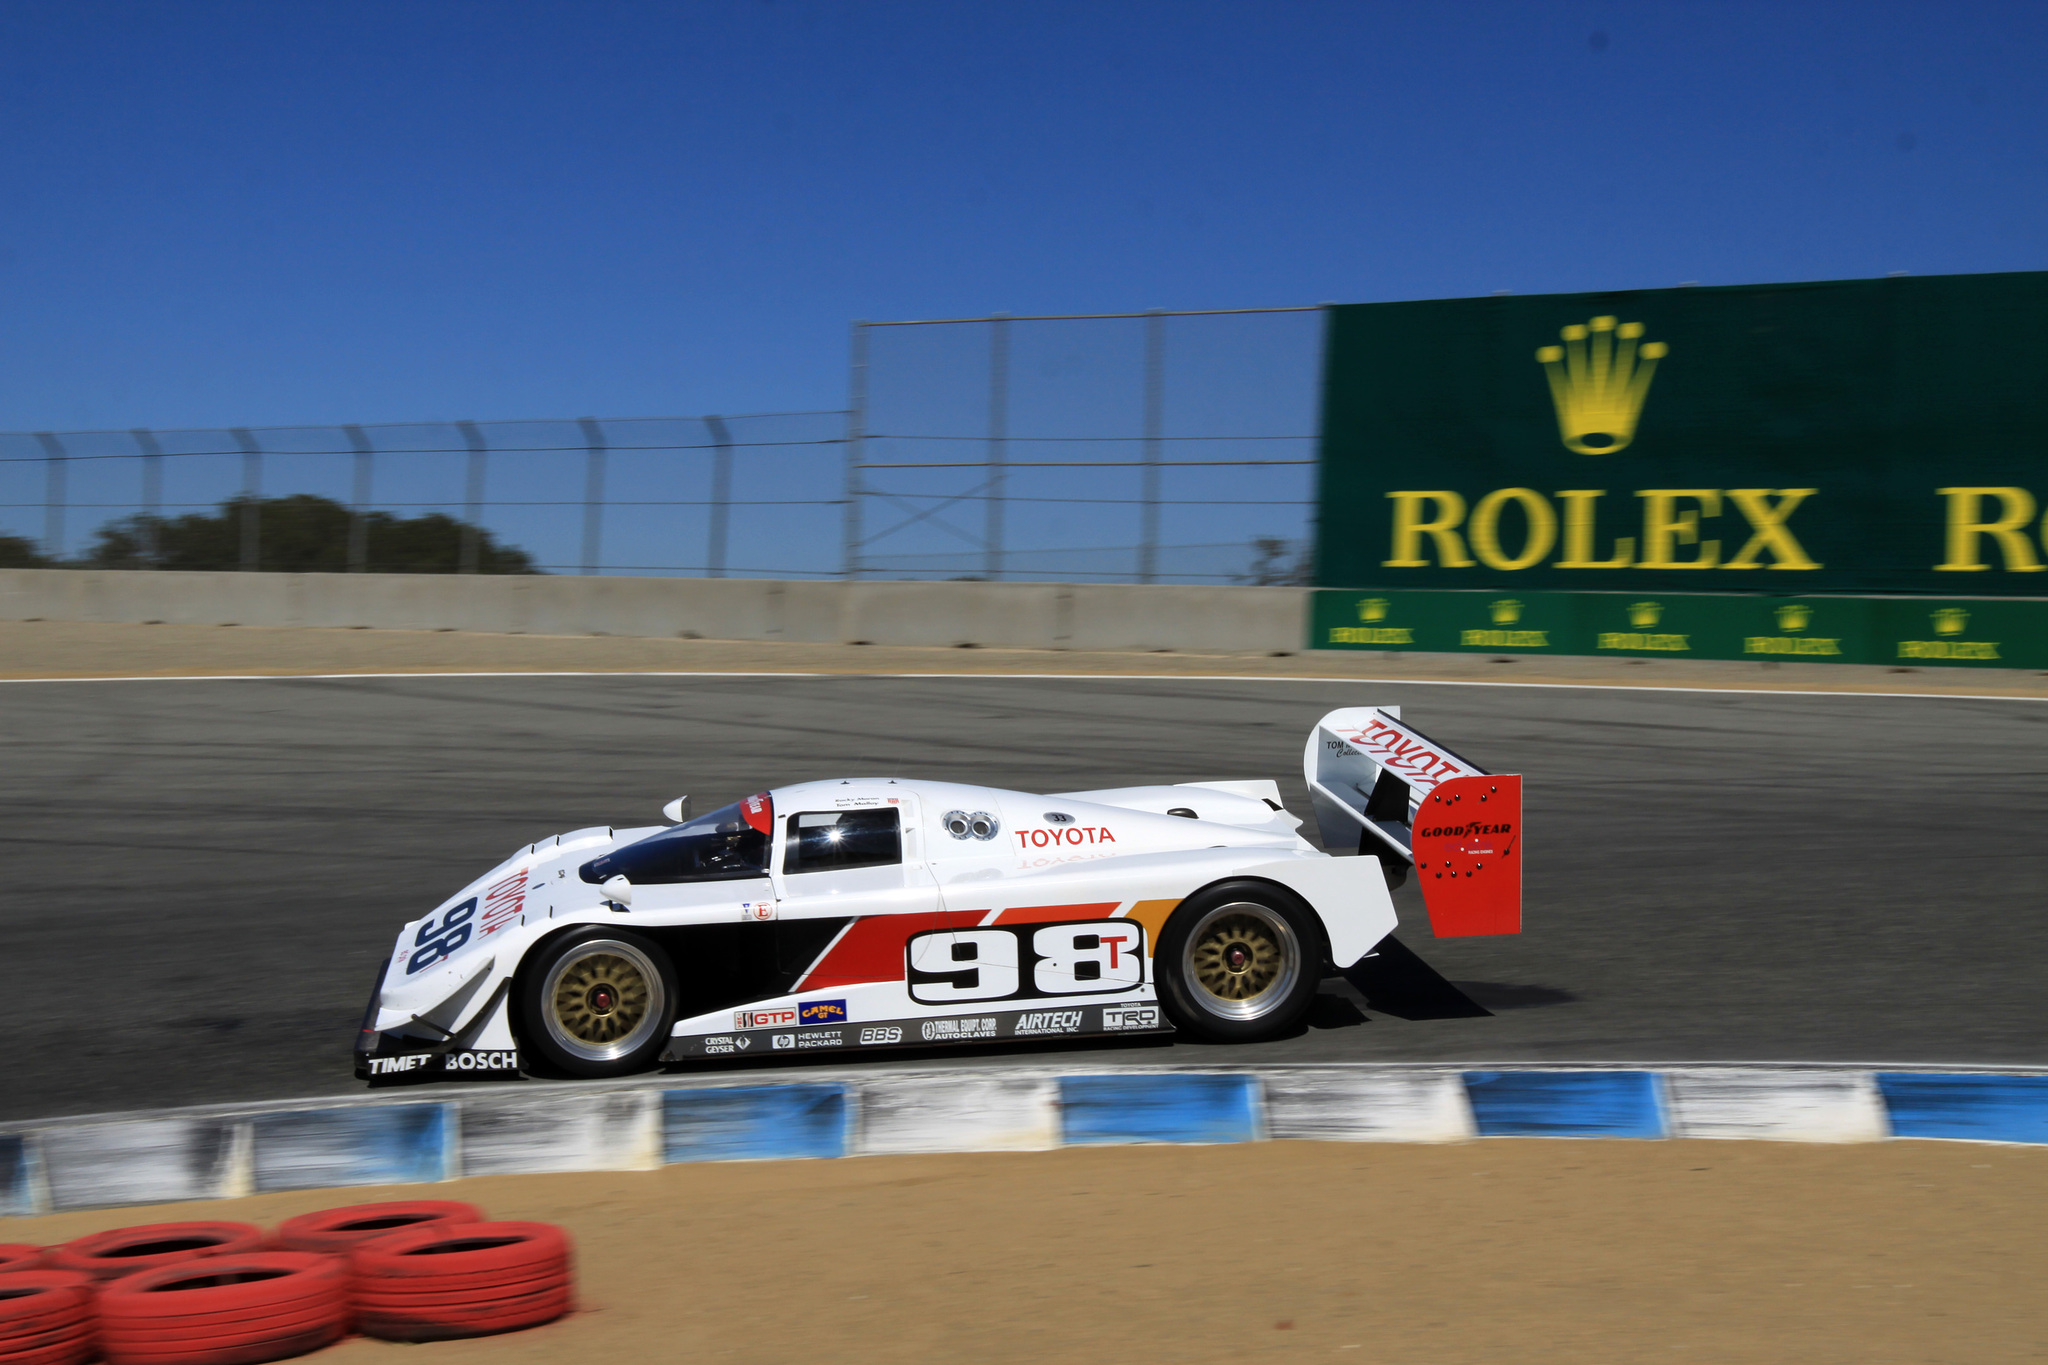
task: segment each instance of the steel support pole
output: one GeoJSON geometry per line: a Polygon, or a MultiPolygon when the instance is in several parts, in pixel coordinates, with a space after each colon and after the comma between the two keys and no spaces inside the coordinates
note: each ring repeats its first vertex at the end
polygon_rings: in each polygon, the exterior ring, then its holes
{"type": "Polygon", "coordinates": [[[481,526],[485,488],[485,470],[486,441],[475,422],[464,421],[456,424],[468,450],[464,521],[461,533],[458,571],[466,575],[480,572],[481,526]]]}
{"type": "Polygon", "coordinates": [[[843,577],[850,581],[860,579],[863,570],[862,557],[864,474],[864,445],[867,408],[868,367],[868,323],[856,321],[851,326],[849,356],[849,394],[846,443],[845,496],[843,511],[843,577]]]}
{"type": "Polygon", "coordinates": [[[260,568],[260,510],[262,454],[259,444],[248,429],[238,428],[230,430],[243,456],[243,486],[241,496],[240,535],[240,570],[254,572],[260,568]]]}
{"type": "Polygon", "coordinates": [[[358,425],[347,425],[344,431],[354,452],[353,486],[347,556],[347,572],[364,574],[368,568],[368,535],[367,514],[372,492],[372,472],[373,448],[365,431],[358,425]]]}
{"type": "Polygon", "coordinates": [[[68,453],[59,439],[51,432],[38,432],[35,436],[46,454],[46,479],[44,545],[43,553],[53,561],[61,559],[63,553],[68,493],[68,453]]]}
{"type": "Polygon", "coordinates": [[[162,517],[162,448],[151,431],[137,428],[130,431],[142,453],[141,512],[139,527],[141,534],[140,558],[145,569],[160,569],[162,565],[161,525],[162,517]]]}
{"type": "Polygon", "coordinates": [[[606,438],[596,418],[578,419],[586,445],[586,483],[584,509],[583,541],[580,572],[584,575],[598,574],[601,554],[601,522],[604,497],[605,465],[607,450],[606,438]]]}
{"type": "Polygon", "coordinates": [[[985,578],[990,581],[1001,581],[1004,573],[1004,524],[1007,466],[1007,431],[1009,364],[1009,318],[999,313],[991,318],[988,469],[985,533],[985,578]]]}
{"type": "Polygon", "coordinates": [[[727,542],[731,493],[732,449],[729,432],[722,419],[714,415],[703,419],[712,437],[714,448],[707,555],[708,577],[719,578],[726,577],[727,542]]]}
{"type": "Polygon", "coordinates": [[[1159,534],[1163,431],[1163,395],[1165,315],[1156,309],[1145,318],[1144,392],[1144,466],[1142,473],[1140,542],[1138,581],[1145,584],[1156,583],[1159,534]]]}

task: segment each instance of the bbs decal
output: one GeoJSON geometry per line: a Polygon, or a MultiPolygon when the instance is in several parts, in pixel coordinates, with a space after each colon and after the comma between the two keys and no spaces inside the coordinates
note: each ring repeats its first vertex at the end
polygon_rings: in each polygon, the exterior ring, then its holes
{"type": "Polygon", "coordinates": [[[921,933],[907,940],[907,977],[910,997],[925,1004],[1118,993],[1139,988],[1144,982],[1143,925],[1130,920],[1097,920],[1047,925],[1001,926],[921,933]]]}
{"type": "Polygon", "coordinates": [[[472,921],[477,909],[477,898],[472,897],[448,909],[439,917],[430,917],[424,921],[415,936],[415,952],[408,958],[406,975],[415,974],[445,960],[468,941],[472,933],[472,921]]]}

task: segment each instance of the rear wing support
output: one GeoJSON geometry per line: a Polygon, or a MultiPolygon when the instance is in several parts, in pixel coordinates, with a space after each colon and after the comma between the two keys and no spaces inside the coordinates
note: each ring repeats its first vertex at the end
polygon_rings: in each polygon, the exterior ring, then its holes
{"type": "Polygon", "coordinates": [[[1416,868],[1435,933],[1440,937],[1520,932],[1521,779],[1513,775],[1493,775],[1401,722],[1399,707],[1356,707],[1329,712],[1313,728],[1304,752],[1304,774],[1325,849],[1333,855],[1372,855],[1401,872],[1416,868]],[[1430,807],[1423,831],[1416,832],[1417,815],[1430,807]]]}

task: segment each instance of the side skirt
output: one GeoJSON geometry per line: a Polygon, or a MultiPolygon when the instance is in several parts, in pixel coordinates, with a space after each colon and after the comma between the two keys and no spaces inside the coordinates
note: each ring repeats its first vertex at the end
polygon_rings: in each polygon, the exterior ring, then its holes
{"type": "Polygon", "coordinates": [[[1064,1037],[1158,1034],[1173,1032],[1157,1002],[1057,1007],[957,1016],[930,1017],[675,1037],[661,1056],[664,1062],[781,1052],[850,1051],[1064,1037]]]}

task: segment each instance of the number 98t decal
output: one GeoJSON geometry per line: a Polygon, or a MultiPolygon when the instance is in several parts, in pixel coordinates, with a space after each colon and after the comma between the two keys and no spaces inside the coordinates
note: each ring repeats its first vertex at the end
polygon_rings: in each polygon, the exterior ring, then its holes
{"type": "Polygon", "coordinates": [[[1144,981],[1143,925],[1130,920],[1098,920],[1075,923],[926,932],[908,940],[908,987],[913,1000],[929,1004],[1067,995],[1117,993],[1138,988],[1144,981]]]}
{"type": "Polygon", "coordinates": [[[477,909],[477,900],[473,897],[448,909],[437,921],[433,916],[423,922],[415,937],[416,951],[408,959],[406,970],[408,976],[444,961],[468,941],[472,933],[471,921],[477,909]]]}

